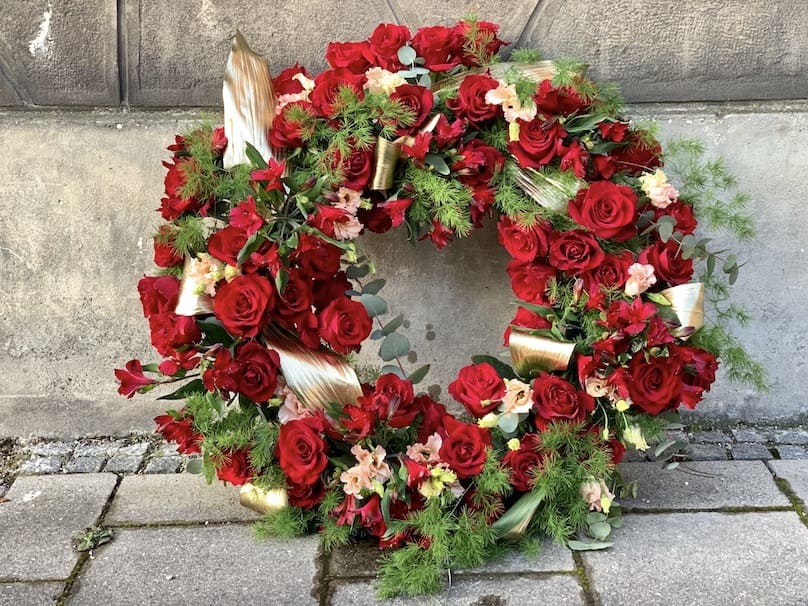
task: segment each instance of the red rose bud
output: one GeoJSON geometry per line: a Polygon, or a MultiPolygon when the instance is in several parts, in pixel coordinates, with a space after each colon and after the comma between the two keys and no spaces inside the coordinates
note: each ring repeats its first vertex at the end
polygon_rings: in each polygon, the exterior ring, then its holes
{"type": "Polygon", "coordinates": [[[596,181],[587,188],[581,190],[577,193],[576,198],[569,203],[568,210],[570,217],[579,224],[590,229],[598,238],[625,241],[636,235],[637,207],[637,198],[632,188],[615,184],[609,181],[596,181]]]}
{"type": "Polygon", "coordinates": [[[558,156],[562,156],[568,151],[562,142],[567,133],[558,122],[545,121],[538,116],[527,123],[519,118],[516,122],[519,126],[519,139],[509,142],[509,150],[516,158],[520,166],[524,168],[534,168],[539,169],[553,161],[558,156]]]}
{"type": "Polygon", "coordinates": [[[318,424],[310,418],[304,418],[281,425],[276,450],[279,465],[291,483],[299,485],[310,485],[319,481],[320,474],[328,467],[327,446],[320,434],[318,424]]]}
{"type": "Polygon", "coordinates": [[[628,383],[628,390],[633,403],[649,415],[658,415],[667,410],[676,408],[681,401],[683,387],[681,362],[676,356],[662,357],[653,357],[646,361],[643,354],[635,354],[629,366],[629,372],[631,379],[628,383]]]}
{"type": "Polygon", "coordinates": [[[550,244],[549,257],[550,264],[558,269],[571,275],[575,275],[595,269],[605,260],[605,254],[595,239],[590,233],[579,230],[553,233],[550,244]]]}
{"type": "Polygon", "coordinates": [[[242,345],[237,349],[236,360],[239,370],[236,376],[237,390],[254,402],[259,403],[265,402],[272,398],[276,390],[280,371],[280,359],[278,353],[255,341],[251,341],[242,345]]]}
{"type": "Polygon", "coordinates": [[[488,449],[491,445],[490,431],[475,424],[467,424],[459,421],[449,416],[444,419],[447,435],[443,440],[439,453],[442,461],[447,463],[459,478],[471,477],[480,473],[484,467],[488,449]]]}
{"type": "Polygon", "coordinates": [[[458,90],[458,94],[456,98],[446,100],[446,105],[457,117],[465,120],[473,126],[479,126],[486,121],[494,119],[500,111],[499,106],[490,104],[485,100],[486,93],[499,87],[498,81],[486,75],[468,75],[462,81],[458,90]]]}
{"type": "Polygon", "coordinates": [[[144,393],[149,390],[145,388],[156,384],[156,380],[145,376],[141,363],[134,358],[125,364],[125,369],[115,369],[114,374],[120,385],[118,389],[118,393],[131,399],[135,393],[144,393]]]}
{"type": "Polygon", "coordinates": [[[370,335],[372,325],[371,320],[362,304],[346,297],[331,302],[319,315],[319,327],[321,336],[337,353],[346,354],[352,351],[358,351],[362,342],[370,335]]]}
{"type": "Polygon", "coordinates": [[[275,292],[274,287],[265,277],[255,274],[237,276],[230,282],[225,282],[220,286],[214,299],[214,312],[227,331],[233,335],[252,338],[258,335],[268,323],[268,315],[275,302],[275,292]]]}
{"type": "Polygon", "coordinates": [[[251,480],[253,476],[253,471],[249,464],[248,457],[249,451],[243,447],[242,449],[232,450],[226,454],[223,464],[216,470],[217,477],[221,480],[237,486],[245,483],[251,480]]]}
{"type": "Polygon", "coordinates": [[[552,422],[580,422],[585,420],[588,414],[594,410],[596,401],[584,391],[578,390],[570,383],[559,377],[543,372],[533,381],[534,422],[538,430],[544,430],[552,422]]]}
{"type": "Polygon", "coordinates": [[[468,365],[461,369],[456,380],[449,384],[448,390],[454,399],[464,405],[469,412],[478,419],[495,409],[505,395],[505,385],[503,380],[489,363],[481,363],[474,365],[468,365]]]}

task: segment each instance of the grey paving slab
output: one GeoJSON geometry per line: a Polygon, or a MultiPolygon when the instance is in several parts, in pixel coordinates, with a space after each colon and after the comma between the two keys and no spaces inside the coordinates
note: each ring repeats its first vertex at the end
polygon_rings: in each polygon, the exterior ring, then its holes
{"type": "Polygon", "coordinates": [[[63,591],[65,583],[61,582],[38,582],[34,583],[0,583],[0,606],[41,606],[54,604],[63,591]]]}
{"type": "Polygon", "coordinates": [[[629,604],[652,606],[694,604],[707,605],[804,606],[808,584],[808,531],[794,512],[762,512],[735,514],[701,512],[680,514],[626,515],[623,527],[614,533],[615,545],[607,551],[583,553],[583,558],[602,606],[622,606],[629,604]]]}
{"type": "Polygon", "coordinates": [[[116,454],[120,455],[133,456],[144,455],[148,450],[150,446],[150,442],[138,442],[136,443],[121,447],[116,454]]]}
{"type": "Polygon", "coordinates": [[[139,469],[143,461],[144,455],[129,455],[117,454],[109,459],[105,467],[105,471],[119,473],[136,473],[139,469]]]}
{"type": "Polygon", "coordinates": [[[766,446],[762,444],[752,443],[738,443],[732,445],[731,450],[732,458],[736,460],[768,460],[772,459],[772,455],[766,446]]]}
{"type": "Polygon", "coordinates": [[[701,461],[720,461],[728,459],[727,449],[723,445],[715,444],[688,444],[683,450],[692,460],[701,461]]]}
{"type": "Polygon", "coordinates": [[[117,480],[112,474],[85,474],[78,475],[25,476],[17,478],[6,496],[9,501],[0,505],[0,580],[22,580],[59,579],[68,577],[77,560],[77,554],[71,546],[72,535],[96,522],[117,480]]]}
{"type": "Polygon", "coordinates": [[[179,469],[182,463],[182,458],[179,456],[163,456],[153,458],[148,462],[144,471],[147,474],[167,474],[176,473],[179,469]]]}
{"type": "Polygon", "coordinates": [[[506,577],[486,575],[476,578],[455,579],[450,589],[436,596],[422,596],[415,598],[399,598],[378,602],[374,599],[375,589],[370,581],[334,584],[330,589],[329,605],[374,606],[378,604],[386,604],[392,606],[568,606],[585,604],[583,593],[575,577],[571,575],[552,575],[537,577],[506,577]]]}
{"type": "Polygon", "coordinates": [[[683,462],[675,469],[667,471],[661,463],[626,463],[619,467],[625,481],[639,481],[639,498],[620,500],[623,507],[638,509],[707,509],[731,507],[755,507],[788,506],[790,501],[779,491],[764,463],[759,461],[736,461],[716,462],[683,462]]]}
{"type": "Polygon", "coordinates": [[[60,457],[52,456],[33,456],[19,465],[18,474],[28,475],[37,474],[51,474],[56,473],[61,470],[62,462],[60,457]]]}
{"type": "Polygon", "coordinates": [[[787,444],[808,445],[808,431],[800,429],[790,429],[786,430],[781,430],[773,432],[773,438],[775,442],[782,444],[787,444]]]}
{"type": "Polygon", "coordinates": [[[764,432],[751,428],[736,428],[731,430],[733,437],[739,442],[744,442],[765,443],[768,438],[764,432]]]}
{"type": "Polygon", "coordinates": [[[771,461],[767,464],[774,471],[777,476],[786,480],[797,495],[804,503],[808,504],[808,461],[794,460],[780,460],[778,461],[771,461]]]}
{"type": "Polygon", "coordinates": [[[706,431],[702,432],[693,432],[693,441],[697,443],[720,444],[730,443],[732,440],[730,436],[720,431],[706,431]]]}
{"type": "Polygon", "coordinates": [[[43,456],[64,456],[70,453],[74,449],[74,444],[70,442],[53,441],[51,442],[44,442],[32,445],[29,451],[33,454],[43,456]]]}
{"type": "Polygon", "coordinates": [[[86,456],[112,456],[117,453],[124,443],[120,440],[86,440],[78,443],[75,448],[73,454],[75,457],[86,456]]]}
{"type": "Polygon", "coordinates": [[[803,447],[792,445],[781,445],[776,447],[776,449],[781,459],[808,459],[808,450],[803,447]]]}
{"type": "Polygon", "coordinates": [[[178,522],[214,522],[252,520],[258,517],[254,512],[240,505],[238,501],[238,489],[232,486],[226,486],[217,481],[210,485],[205,484],[203,475],[183,473],[179,474],[125,476],[122,480],[105,520],[105,524],[146,524],[178,522]]]}
{"type": "Polygon", "coordinates": [[[94,552],[94,558],[86,564],[67,602],[68,606],[140,606],[148,604],[197,605],[243,604],[316,605],[320,602],[311,596],[315,585],[318,538],[313,536],[288,541],[259,541],[253,536],[251,528],[245,524],[172,528],[120,529],[114,539],[94,552]]]}
{"type": "Polygon", "coordinates": [[[106,460],[106,457],[96,456],[86,456],[84,457],[77,457],[67,462],[64,467],[64,471],[67,473],[93,473],[100,472],[106,460]]]}

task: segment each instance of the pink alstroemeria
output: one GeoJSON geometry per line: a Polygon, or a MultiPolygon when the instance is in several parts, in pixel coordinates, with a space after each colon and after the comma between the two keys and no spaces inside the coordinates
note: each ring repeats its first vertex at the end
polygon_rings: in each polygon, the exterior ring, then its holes
{"type": "Polygon", "coordinates": [[[157,383],[157,381],[145,376],[141,363],[138,360],[134,359],[126,363],[125,369],[114,369],[115,378],[120,382],[118,393],[131,399],[135,393],[139,392],[144,393],[143,388],[157,383]]]}

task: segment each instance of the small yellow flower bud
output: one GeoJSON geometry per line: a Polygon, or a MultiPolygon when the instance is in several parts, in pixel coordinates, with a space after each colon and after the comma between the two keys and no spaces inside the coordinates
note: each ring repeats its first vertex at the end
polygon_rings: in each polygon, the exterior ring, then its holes
{"type": "Polygon", "coordinates": [[[492,412],[485,415],[485,416],[478,420],[478,425],[483,428],[491,428],[495,427],[498,423],[498,415],[492,412]]]}
{"type": "Polygon", "coordinates": [[[519,439],[517,438],[511,438],[507,443],[508,448],[512,451],[515,451],[520,449],[521,444],[519,439]]]}
{"type": "Polygon", "coordinates": [[[509,125],[509,141],[515,141],[519,140],[520,127],[518,122],[511,122],[509,125]]]}
{"type": "Polygon", "coordinates": [[[615,407],[618,412],[624,412],[628,410],[630,406],[630,405],[625,399],[621,399],[616,402],[615,407]]]}
{"type": "Polygon", "coordinates": [[[224,278],[228,281],[226,282],[230,282],[237,276],[241,275],[241,271],[239,267],[227,264],[224,270],[224,278]]]}

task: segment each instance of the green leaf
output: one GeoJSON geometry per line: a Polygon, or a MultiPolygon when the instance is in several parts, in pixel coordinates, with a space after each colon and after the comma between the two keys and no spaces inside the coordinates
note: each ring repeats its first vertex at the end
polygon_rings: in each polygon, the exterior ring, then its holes
{"type": "Polygon", "coordinates": [[[372,281],[367,284],[362,288],[362,292],[370,294],[375,295],[384,287],[386,283],[386,279],[378,279],[372,281]]]}
{"type": "Polygon", "coordinates": [[[380,375],[389,374],[393,374],[397,376],[403,380],[407,379],[406,375],[401,369],[401,368],[395,365],[384,365],[380,371],[380,375]]]}
{"type": "Polygon", "coordinates": [[[263,243],[264,239],[259,232],[255,232],[247,241],[239,252],[238,254],[237,261],[239,265],[243,264],[250,256],[253,252],[257,251],[261,244],[263,243]]]}
{"type": "Polygon", "coordinates": [[[376,329],[371,333],[370,338],[372,340],[377,340],[382,339],[385,335],[381,329],[376,329]]]}
{"type": "Polygon", "coordinates": [[[449,175],[451,171],[448,165],[443,157],[435,154],[427,154],[425,158],[426,164],[432,167],[438,174],[445,175],[449,175]]]}
{"type": "Polygon", "coordinates": [[[410,342],[406,337],[398,333],[393,333],[386,336],[381,345],[379,352],[379,356],[385,361],[389,361],[407,354],[410,350],[410,342]]]}
{"type": "Polygon", "coordinates": [[[730,254],[726,259],[723,265],[722,269],[725,274],[732,274],[733,270],[737,268],[737,258],[735,254],[730,254]]]}
{"type": "Polygon", "coordinates": [[[541,502],[544,500],[544,493],[540,492],[530,492],[525,494],[504,513],[491,527],[496,537],[501,538],[511,536],[515,538],[521,535],[541,502]]]}
{"type": "Polygon", "coordinates": [[[484,355],[475,355],[470,358],[474,364],[488,363],[493,366],[498,375],[504,379],[517,379],[518,376],[512,367],[506,364],[500,360],[492,356],[484,355]]]}
{"type": "Polygon", "coordinates": [[[663,216],[658,221],[657,228],[660,239],[663,243],[668,241],[672,236],[676,222],[674,218],[669,216],[663,216]]]}
{"type": "Polygon", "coordinates": [[[281,267],[276,274],[275,279],[275,285],[278,292],[283,292],[288,281],[288,273],[285,269],[281,267]]]}
{"type": "Polygon", "coordinates": [[[665,468],[667,470],[674,470],[679,467],[679,463],[677,460],[666,465],[665,468]]]}
{"type": "Polygon", "coordinates": [[[346,270],[346,274],[349,279],[361,279],[369,273],[370,269],[366,263],[361,265],[353,265],[349,266],[346,270]]]}
{"type": "Polygon", "coordinates": [[[417,384],[421,382],[425,378],[431,366],[427,364],[422,366],[411,373],[407,377],[413,384],[417,384]]]}
{"type": "Polygon", "coordinates": [[[710,275],[714,272],[716,261],[716,257],[714,254],[710,254],[707,259],[707,274],[710,275]]]}
{"type": "Polygon", "coordinates": [[[220,343],[228,347],[233,344],[235,340],[224,328],[218,320],[206,320],[208,321],[197,320],[197,324],[200,329],[205,335],[206,339],[204,340],[211,344],[216,343],[220,343]]]}
{"type": "Polygon", "coordinates": [[[404,314],[399,314],[384,326],[381,331],[384,336],[391,334],[397,330],[402,324],[404,320],[404,314]]]}
{"type": "Polygon", "coordinates": [[[601,522],[606,522],[608,518],[606,514],[599,512],[591,512],[586,516],[586,520],[589,525],[601,522]]]}
{"type": "Polygon", "coordinates": [[[515,414],[508,414],[500,416],[497,424],[503,433],[507,434],[511,434],[515,431],[518,426],[519,420],[519,415],[515,414]]]}
{"type": "Polygon", "coordinates": [[[549,318],[555,314],[554,310],[550,307],[543,306],[526,302],[520,300],[516,300],[511,302],[511,304],[519,306],[538,314],[544,318],[549,318]]]}
{"type": "Polygon", "coordinates": [[[652,293],[646,292],[647,298],[653,302],[659,305],[667,307],[671,306],[671,302],[665,297],[659,293],[652,293]]]}
{"type": "Polygon", "coordinates": [[[246,147],[245,151],[247,157],[255,167],[259,169],[263,169],[267,167],[267,162],[263,158],[258,150],[250,143],[246,141],[246,147]]]}
{"type": "Polygon", "coordinates": [[[203,471],[203,461],[201,457],[197,457],[189,460],[186,466],[185,471],[191,474],[201,474],[203,471]]]}
{"type": "Polygon", "coordinates": [[[668,440],[657,445],[654,452],[655,457],[660,457],[661,454],[670,448],[678,442],[677,440],[668,440]]]}
{"type": "Polygon", "coordinates": [[[397,55],[399,60],[402,64],[406,66],[413,65],[417,57],[417,53],[412,47],[405,45],[398,49],[397,55]]]}
{"type": "Polygon", "coordinates": [[[598,540],[603,541],[608,537],[611,532],[611,527],[608,523],[604,521],[605,522],[598,522],[589,526],[588,533],[594,538],[598,540]]]}
{"type": "Polygon", "coordinates": [[[382,298],[376,295],[363,293],[360,297],[360,301],[364,306],[370,317],[376,317],[387,313],[388,309],[386,301],[382,298]]]}
{"type": "Polygon", "coordinates": [[[589,551],[605,549],[612,546],[613,542],[603,542],[597,541],[589,542],[585,542],[574,540],[569,540],[567,546],[574,551],[589,551]]]}
{"type": "Polygon", "coordinates": [[[170,394],[157,398],[159,400],[177,400],[184,399],[194,393],[204,393],[206,390],[202,380],[200,379],[194,379],[194,380],[184,385],[170,394]]]}

